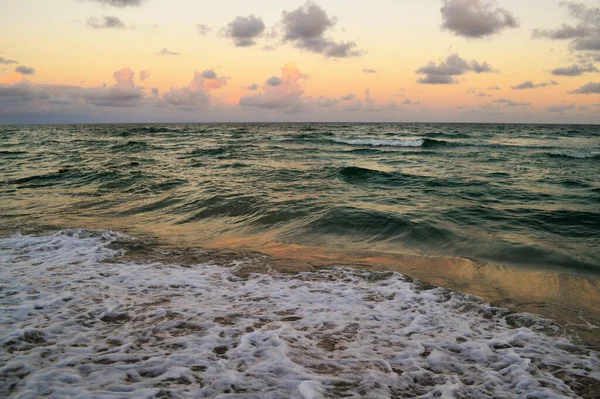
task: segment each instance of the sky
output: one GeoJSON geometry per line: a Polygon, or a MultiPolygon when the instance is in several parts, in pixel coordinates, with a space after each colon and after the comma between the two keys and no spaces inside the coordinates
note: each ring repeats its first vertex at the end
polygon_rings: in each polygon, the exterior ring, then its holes
{"type": "Polygon", "coordinates": [[[274,122],[322,121],[327,122],[423,122],[600,123],[600,0],[563,1],[553,0],[334,0],[222,0],[211,3],[195,0],[4,0],[0,2],[0,124],[29,123],[274,122]]]}

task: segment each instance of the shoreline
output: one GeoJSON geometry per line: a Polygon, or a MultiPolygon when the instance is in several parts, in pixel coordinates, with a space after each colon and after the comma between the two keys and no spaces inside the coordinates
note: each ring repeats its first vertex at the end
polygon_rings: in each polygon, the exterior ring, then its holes
{"type": "MultiPolygon", "coordinates": [[[[506,308],[513,312],[531,313],[556,322],[568,331],[569,337],[594,350],[600,351],[600,277],[556,271],[498,265],[468,258],[384,253],[373,251],[354,252],[350,250],[282,243],[274,241],[256,241],[252,238],[222,235],[211,240],[162,225],[125,227],[112,223],[100,225],[88,220],[78,226],[85,225],[87,229],[112,230],[134,237],[135,241],[119,241],[114,244],[127,253],[110,261],[124,263],[128,261],[153,262],[186,266],[205,263],[228,267],[235,266],[244,261],[244,266],[236,269],[236,273],[276,273],[291,274],[339,266],[368,271],[385,271],[396,272],[425,284],[429,284],[480,297],[494,307],[506,308]]],[[[22,225],[21,234],[45,234],[72,228],[63,222],[30,229],[22,225]]],[[[18,233],[14,228],[1,235],[18,233]]]]}
{"type": "Polygon", "coordinates": [[[494,307],[506,308],[514,312],[530,313],[555,321],[584,344],[600,352],[600,278],[563,272],[534,269],[522,269],[465,258],[371,253],[351,253],[339,251],[330,248],[283,244],[275,242],[257,249],[251,248],[242,242],[228,241],[228,245],[223,245],[224,240],[203,245],[180,245],[171,243],[168,238],[155,236],[147,233],[133,236],[140,238],[141,246],[127,242],[118,243],[127,251],[123,257],[114,260],[120,262],[149,260],[186,266],[203,263],[208,263],[228,267],[236,266],[243,259],[244,265],[235,272],[246,276],[251,273],[276,273],[291,274],[339,266],[368,271],[396,272],[425,284],[429,284],[480,297],[494,307]]]}

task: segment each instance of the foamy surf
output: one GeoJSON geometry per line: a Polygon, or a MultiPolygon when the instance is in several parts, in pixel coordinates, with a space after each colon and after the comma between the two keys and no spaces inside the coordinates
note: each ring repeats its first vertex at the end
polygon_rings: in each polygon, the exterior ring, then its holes
{"type": "Polygon", "coordinates": [[[162,397],[185,398],[379,398],[406,397],[434,398],[539,397],[558,398],[575,397],[600,385],[600,360],[598,353],[577,346],[560,336],[560,329],[551,322],[525,314],[510,314],[471,296],[413,283],[398,273],[374,273],[338,268],[294,275],[252,275],[247,278],[236,277],[234,270],[207,264],[185,267],[174,264],[142,263],[120,263],[110,260],[121,253],[110,245],[125,236],[107,231],[68,230],[45,236],[14,236],[0,239],[1,290],[0,295],[0,333],[3,338],[0,353],[0,393],[6,397],[29,398],[43,397],[143,398],[162,397]]]}

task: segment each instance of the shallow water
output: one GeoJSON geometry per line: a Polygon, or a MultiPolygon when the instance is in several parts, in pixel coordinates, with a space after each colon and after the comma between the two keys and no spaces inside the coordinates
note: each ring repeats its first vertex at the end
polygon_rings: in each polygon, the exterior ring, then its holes
{"type": "Polygon", "coordinates": [[[356,271],[339,267],[292,275],[264,274],[240,275],[235,271],[245,263],[241,259],[230,269],[203,263],[189,266],[151,262],[118,262],[120,251],[110,244],[130,238],[108,231],[70,230],[36,237],[17,235],[0,239],[1,304],[0,394],[22,398],[52,397],[137,398],[166,397],[271,398],[403,398],[407,397],[436,398],[549,397],[553,398],[592,397],[600,385],[600,353],[576,346],[562,336],[563,329],[550,321],[490,306],[476,297],[417,283],[397,273],[356,271]]]}

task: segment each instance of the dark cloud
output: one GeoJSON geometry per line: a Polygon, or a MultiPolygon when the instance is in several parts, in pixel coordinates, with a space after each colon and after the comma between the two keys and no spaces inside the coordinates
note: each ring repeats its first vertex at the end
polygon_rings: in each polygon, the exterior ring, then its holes
{"type": "Polygon", "coordinates": [[[305,5],[295,10],[283,13],[283,18],[282,22],[284,30],[284,41],[292,42],[299,48],[333,58],[342,58],[362,55],[362,51],[356,49],[356,44],[353,42],[337,42],[330,38],[326,37],[326,33],[335,25],[337,21],[335,17],[330,18],[322,8],[311,2],[307,2],[305,5]]]}
{"type": "Polygon", "coordinates": [[[225,29],[225,34],[229,37],[233,39],[236,47],[247,47],[256,44],[255,39],[261,35],[265,29],[265,23],[259,18],[253,15],[246,17],[239,16],[229,23],[225,29]]]}
{"type": "Polygon", "coordinates": [[[31,75],[35,74],[35,69],[31,67],[26,67],[28,66],[21,65],[21,66],[16,67],[14,71],[24,75],[31,75]]]}
{"type": "Polygon", "coordinates": [[[181,55],[180,54],[180,53],[168,50],[167,48],[163,48],[161,51],[157,52],[157,55],[177,56],[181,55]]]}
{"type": "Polygon", "coordinates": [[[363,68],[362,72],[369,74],[374,74],[378,73],[378,71],[374,69],[368,68],[363,68]]]}
{"type": "Polygon", "coordinates": [[[202,24],[196,24],[196,29],[199,34],[203,36],[207,35],[212,30],[209,26],[202,24]]]}
{"type": "Polygon", "coordinates": [[[500,99],[491,101],[494,103],[505,104],[506,106],[515,107],[526,107],[531,105],[531,103],[523,102],[517,102],[509,99],[503,98],[500,99]]]}
{"type": "Polygon", "coordinates": [[[466,60],[462,58],[456,53],[455,53],[447,57],[446,61],[441,61],[437,64],[431,60],[426,66],[420,68],[415,72],[418,74],[425,74],[426,78],[420,78],[417,82],[425,84],[448,84],[459,83],[455,76],[459,76],[468,72],[482,73],[489,72],[497,72],[486,62],[481,63],[473,59],[470,63],[466,60]]]}
{"type": "Polygon", "coordinates": [[[498,86],[491,86],[487,88],[484,90],[497,91],[502,89],[498,86]]]}
{"type": "Polygon", "coordinates": [[[86,1],[91,1],[99,3],[105,5],[113,6],[122,8],[130,6],[139,6],[147,0],[88,0],[86,1]]]}
{"type": "Polygon", "coordinates": [[[274,76],[266,80],[266,84],[270,86],[278,86],[282,84],[283,82],[283,80],[281,78],[274,76]]]}
{"type": "Polygon", "coordinates": [[[565,112],[569,110],[575,109],[577,107],[573,104],[558,104],[560,105],[556,105],[550,106],[544,109],[548,112],[565,112]]]}
{"type": "Polygon", "coordinates": [[[519,26],[518,22],[511,12],[503,8],[495,7],[495,0],[443,0],[443,5],[440,11],[442,15],[442,29],[450,31],[456,35],[471,38],[481,38],[498,33],[507,28],[515,28],[519,26]]]}
{"type": "Polygon", "coordinates": [[[522,90],[539,88],[558,85],[558,83],[552,80],[548,82],[536,83],[538,84],[536,84],[531,81],[526,81],[515,86],[510,87],[514,90],[522,90]]]}
{"type": "Polygon", "coordinates": [[[458,80],[452,77],[453,76],[443,75],[434,75],[428,74],[423,78],[419,78],[417,82],[423,84],[453,84],[458,83],[458,80]]]}
{"type": "Polygon", "coordinates": [[[571,49],[578,52],[592,52],[579,54],[582,59],[586,61],[598,61],[600,58],[598,52],[600,52],[600,7],[588,6],[582,3],[571,1],[563,1],[560,5],[567,8],[567,14],[575,23],[571,24],[564,23],[559,27],[551,29],[535,29],[532,33],[532,38],[545,38],[553,40],[567,40],[571,49]]]}
{"type": "Polygon", "coordinates": [[[472,60],[470,66],[472,71],[476,73],[480,73],[497,72],[497,71],[490,66],[487,62],[480,63],[476,60],[472,60]]]}
{"type": "Polygon", "coordinates": [[[154,96],[158,96],[159,92],[159,89],[157,88],[153,88],[152,87],[151,92],[154,96]]]}
{"type": "Polygon", "coordinates": [[[142,90],[138,88],[114,87],[110,87],[108,88],[93,88],[84,90],[82,97],[87,103],[98,106],[113,107],[130,107],[138,105],[144,97],[142,90]]]}
{"type": "Polygon", "coordinates": [[[538,29],[534,29],[532,33],[532,38],[547,38],[555,40],[566,40],[588,36],[591,32],[591,29],[589,27],[581,25],[574,27],[566,24],[562,24],[560,28],[542,30],[538,29]]]}
{"type": "Polygon", "coordinates": [[[146,79],[150,77],[150,71],[148,70],[144,70],[140,71],[140,81],[144,81],[146,79]]]}
{"type": "Polygon", "coordinates": [[[0,100],[12,102],[17,101],[30,101],[43,98],[49,98],[49,95],[42,90],[39,86],[32,84],[26,80],[24,80],[11,85],[4,85],[0,84],[0,100]]]}
{"type": "Polygon", "coordinates": [[[90,17],[87,21],[87,26],[96,29],[126,29],[127,27],[125,23],[117,17],[113,16],[105,16],[101,18],[95,17],[90,17]]]}
{"type": "Polygon", "coordinates": [[[481,92],[476,96],[479,97],[490,97],[492,96],[483,92],[481,92]]]}
{"type": "Polygon", "coordinates": [[[4,65],[13,64],[17,64],[18,62],[18,61],[10,59],[7,59],[3,57],[0,57],[0,64],[4,65]]]}
{"type": "Polygon", "coordinates": [[[600,72],[593,64],[588,64],[586,65],[573,65],[566,67],[557,68],[552,70],[551,73],[558,76],[580,76],[584,73],[589,72],[600,72]]]}
{"type": "Polygon", "coordinates": [[[259,85],[257,84],[252,84],[248,86],[247,85],[246,89],[254,91],[259,89],[259,85]]]}
{"type": "Polygon", "coordinates": [[[589,82],[583,86],[573,91],[568,92],[571,94],[600,94],[600,82],[589,82]]]}
{"type": "Polygon", "coordinates": [[[354,94],[348,94],[340,98],[341,101],[348,101],[352,100],[356,98],[356,95],[354,94]]]}

